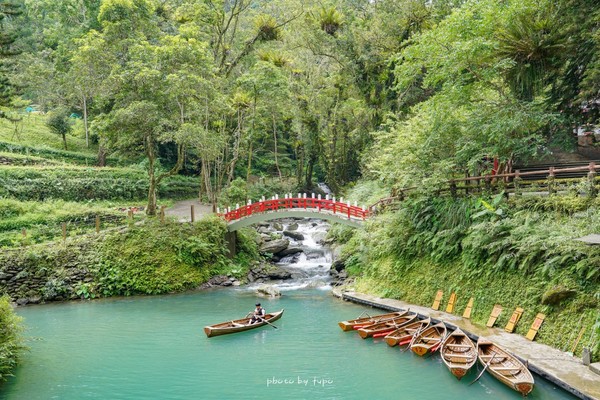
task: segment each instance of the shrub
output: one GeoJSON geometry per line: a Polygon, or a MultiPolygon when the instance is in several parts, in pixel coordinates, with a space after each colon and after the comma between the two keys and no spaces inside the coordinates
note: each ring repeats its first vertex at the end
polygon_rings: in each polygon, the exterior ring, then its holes
{"type": "Polygon", "coordinates": [[[25,349],[23,343],[22,334],[23,328],[22,323],[22,319],[16,315],[10,303],[9,297],[5,295],[0,298],[0,381],[6,380],[12,373],[18,362],[20,353],[25,349]]]}

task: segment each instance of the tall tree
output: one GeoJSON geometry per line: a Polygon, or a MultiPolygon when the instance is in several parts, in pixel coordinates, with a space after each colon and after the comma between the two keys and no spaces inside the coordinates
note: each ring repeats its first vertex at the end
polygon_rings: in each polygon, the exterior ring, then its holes
{"type": "MultiPolygon", "coordinates": [[[[15,93],[15,88],[10,79],[13,58],[22,51],[15,44],[17,37],[17,31],[15,19],[22,14],[22,6],[16,2],[6,1],[0,1],[0,105],[7,105],[12,97],[15,93]]],[[[4,113],[0,111],[0,117],[5,117],[4,113]]]]}

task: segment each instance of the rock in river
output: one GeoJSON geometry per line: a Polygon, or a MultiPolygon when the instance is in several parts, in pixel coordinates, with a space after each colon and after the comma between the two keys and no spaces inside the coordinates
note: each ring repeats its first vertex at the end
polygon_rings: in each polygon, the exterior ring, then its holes
{"type": "Polygon", "coordinates": [[[280,239],[278,240],[273,240],[262,245],[260,249],[261,254],[262,253],[266,253],[275,254],[280,252],[288,248],[289,244],[289,240],[285,239],[280,239]]]}
{"type": "Polygon", "coordinates": [[[297,240],[303,240],[305,239],[303,234],[299,232],[286,230],[282,232],[284,235],[294,239],[297,240]]]}
{"type": "Polygon", "coordinates": [[[269,285],[262,285],[258,288],[257,289],[257,293],[271,297],[276,297],[281,296],[281,292],[276,287],[269,285]]]}

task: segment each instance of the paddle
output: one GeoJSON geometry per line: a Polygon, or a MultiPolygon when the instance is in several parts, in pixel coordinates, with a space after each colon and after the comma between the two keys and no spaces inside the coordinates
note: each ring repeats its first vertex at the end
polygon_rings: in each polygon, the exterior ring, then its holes
{"type": "Polygon", "coordinates": [[[492,356],[491,358],[485,366],[484,368],[476,379],[469,384],[469,386],[473,384],[480,379],[480,378],[483,374],[494,359],[496,354],[494,353],[496,352],[492,352],[492,356]]]}
{"type": "Polygon", "coordinates": [[[403,349],[401,349],[401,352],[404,352],[411,348],[412,345],[415,339],[420,333],[422,330],[423,326],[420,326],[417,330],[413,335],[407,347],[403,349]]]}
{"type": "Polygon", "coordinates": [[[272,324],[268,321],[259,316],[257,316],[258,319],[262,321],[276,329],[278,329],[278,327],[276,327],[276,326],[272,324]]]}

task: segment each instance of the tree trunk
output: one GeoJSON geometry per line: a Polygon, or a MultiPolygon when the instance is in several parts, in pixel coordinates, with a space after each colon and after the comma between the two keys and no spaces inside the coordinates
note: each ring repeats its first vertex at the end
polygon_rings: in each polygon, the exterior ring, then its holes
{"type": "Polygon", "coordinates": [[[64,133],[62,133],[63,144],[64,146],[64,150],[67,150],[67,145],[66,134],[64,133]]]}
{"type": "Polygon", "coordinates": [[[105,167],[106,165],[106,156],[107,158],[106,149],[101,142],[100,142],[97,159],[98,160],[97,163],[99,167],[105,167]]]}
{"type": "Polygon", "coordinates": [[[146,214],[149,216],[156,216],[157,194],[156,196],[157,187],[156,180],[153,172],[150,175],[149,185],[148,198],[148,202],[146,210],[146,214]]]}
{"type": "Polygon", "coordinates": [[[238,109],[238,117],[237,126],[235,134],[233,152],[232,159],[229,165],[229,168],[227,180],[227,185],[233,180],[235,168],[237,162],[239,158],[240,147],[242,136],[242,123],[243,119],[241,110],[238,109]]]}
{"type": "Polygon", "coordinates": [[[275,164],[278,174],[280,182],[282,180],[282,176],[281,171],[279,167],[278,160],[278,152],[277,133],[275,115],[272,115],[273,126],[274,146],[274,154],[275,164]]]}
{"type": "Polygon", "coordinates": [[[246,181],[249,182],[252,168],[253,143],[251,141],[250,143],[248,159],[247,170],[247,174],[246,181]]]}
{"type": "Polygon", "coordinates": [[[83,95],[83,107],[84,127],[85,131],[86,147],[89,148],[89,129],[88,124],[87,103],[87,99],[85,95],[83,95]]]}

